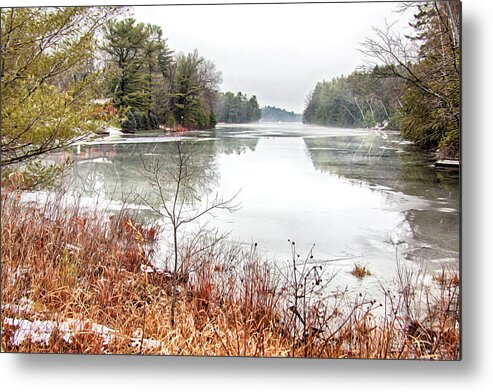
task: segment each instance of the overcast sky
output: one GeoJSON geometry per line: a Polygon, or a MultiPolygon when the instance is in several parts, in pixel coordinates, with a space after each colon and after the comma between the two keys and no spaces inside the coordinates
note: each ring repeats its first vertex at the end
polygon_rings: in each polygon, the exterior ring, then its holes
{"type": "Polygon", "coordinates": [[[213,61],[223,77],[221,91],[231,91],[257,95],[260,106],[273,105],[300,113],[303,109],[306,96],[318,81],[349,73],[362,64],[362,55],[358,50],[366,37],[372,35],[372,26],[384,26],[386,20],[390,22],[397,21],[399,26],[406,27],[409,18],[395,12],[398,3],[345,3],[347,4],[262,5],[162,7],[158,6],[134,7],[134,17],[139,21],[160,25],[171,48],[176,51],[188,52],[197,49],[202,56],[213,61]]]}

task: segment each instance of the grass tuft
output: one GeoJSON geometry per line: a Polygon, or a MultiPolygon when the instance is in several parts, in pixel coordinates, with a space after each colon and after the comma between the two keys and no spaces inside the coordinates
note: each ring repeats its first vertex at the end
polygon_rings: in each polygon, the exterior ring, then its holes
{"type": "Polygon", "coordinates": [[[435,274],[433,276],[433,280],[437,282],[442,286],[456,286],[456,287],[460,285],[460,281],[459,276],[457,272],[451,274],[447,274],[443,268],[439,275],[435,274]]]}
{"type": "Polygon", "coordinates": [[[351,274],[361,279],[365,277],[366,276],[371,275],[371,274],[367,267],[359,264],[355,264],[353,269],[351,272],[351,274]]]}

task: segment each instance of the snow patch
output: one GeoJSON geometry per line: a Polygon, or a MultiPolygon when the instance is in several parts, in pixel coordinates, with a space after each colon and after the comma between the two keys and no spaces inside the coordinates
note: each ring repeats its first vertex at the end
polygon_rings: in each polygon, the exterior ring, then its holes
{"type": "Polygon", "coordinates": [[[32,343],[39,343],[48,346],[51,338],[54,333],[58,332],[63,340],[68,344],[72,343],[75,334],[82,332],[91,332],[103,337],[103,346],[107,346],[113,339],[115,334],[115,330],[99,324],[94,323],[89,320],[79,320],[71,319],[61,322],[48,320],[42,321],[31,321],[24,319],[6,317],[3,323],[8,326],[16,330],[10,338],[10,342],[17,347],[23,344],[26,340],[32,343]]]}

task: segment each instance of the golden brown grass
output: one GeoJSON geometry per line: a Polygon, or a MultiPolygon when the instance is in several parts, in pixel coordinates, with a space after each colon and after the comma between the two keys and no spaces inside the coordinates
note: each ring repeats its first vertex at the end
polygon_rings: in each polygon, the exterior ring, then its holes
{"type": "Polygon", "coordinates": [[[457,272],[451,273],[447,273],[444,268],[439,274],[434,274],[433,276],[433,280],[439,283],[440,285],[445,286],[459,286],[460,282],[459,276],[457,272]]]}
{"type": "MultiPolygon", "coordinates": [[[[157,271],[150,267],[152,244],[157,235],[157,228],[139,226],[123,214],[106,218],[94,213],[84,213],[79,208],[64,209],[54,201],[35,207],[20,203],[18,193],[3,191],[2,196],[2,351],[18,352],[148,354],[186,355],[345,358],[394,358],[457,359],[459,354],[458,305],[458,286],[438,284],[436,294],[428,293],[425,311],[419,314],[410,311],[409,304],[418,300],[408,296],[404,298],[386,292],[384,304],[378,304],[362,296],[355,299],[344,295],[328,298],[310,297],[305,289],[301,298],[294,299],[289,274],[280,274],[270,265],[262,261],[255,248],[244,249],[222,242],[206,247],[199,243],[200,252],[195,252],[193,247],[183,249],[181,269],[177,272],[180,283],[174,328],[171,326],[170,311],[173,274],[168,271],[157,271]],[[30,322],[31,329],[40,322],[53,322],[49,335],[34,334],[19,327],[21,320],[30,322]]],[[[309,283],[309,273],[304,276],[303,284],[309,283]]]]}
{"type": "Polygon", "coordinates": [[[371,274],[368,268],[359,264],[355,264],[353,269],[351,272],[351,274],[361,279],[362,278],[371,274]]]}

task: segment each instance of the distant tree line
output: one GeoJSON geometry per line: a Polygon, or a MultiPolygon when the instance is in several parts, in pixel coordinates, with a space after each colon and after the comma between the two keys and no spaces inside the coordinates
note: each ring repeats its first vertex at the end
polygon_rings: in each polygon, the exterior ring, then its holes
{"type": "Polygon", "coordinates": [[[403,9],[415,7],[414,21],[409,25],[415,30],[413,34],[403,37],[392,31],[392,26],[388,26],[384,29],[375,29],[375,38],[367,39],[362,50],[365,54],[368,62],[366,70],[355,72],[349,75],[318,83],[308,97],[303,115],[303,122],[317,124],[350,127],[370,127],[386,121],[391,126],[399,129],[404,137],[415,142],[421,148],[433,150],[439,149],[439,157],[458,158],[460,143],[460,22],[461,5],[458,0],[444,2],[433,2],[416,4],[406,3],[402,5],[403,9]]]}
{"type": "Polygon", "coordinates": [[[255,95],[249,98],[246,94],[239,92],[236,95],[232,92],[220,93],[216,106],[215,113],[218,122],[231,123],[249,123],[258,121],[261,117],[261,111],[257,99],[255,95]]]}
{"type": "Polygon", "coordinates": [[[100,47],[105,61],[106,89],[120,114],[122,129],[126,131],[137,130],[156,129],[160,124],[169,127],[179,126],[191,129],[201,129],[214,127],[216,122],[213,110],[218,95],[218,86],[222,79],[221,73],[217,71],[214,64],[200,56],[196,50],[191,53],[174,55],[163,36],[161,28],[155,25],[139,23],[132,17],[123,20],[109,21],[103,28],[103,40],[100,47]]]}
{"type": "Polygon", "coordinates": [[[380,78],[380,71],[378,66],[371,71],[357,71],[347,76],[341,76],[330,81],[319,82],[308,97],[303,115],[303,122],[324,125],[347,127],[370,127],[387,122],[392,126],[398,125],[396,116],[399,98],[402,93],[403,82],[395,78],[380,78]]]}
{"type": "Polygon", "coordinates": [[[286,122],[299,122],[303,119],[301,114],[295,114],[293,111],[289,112],[284,109],[278,108],[274,106],[265,106],[261,111],[261,121],[272,122],[279,122],[277,121],[286,122]]]}

